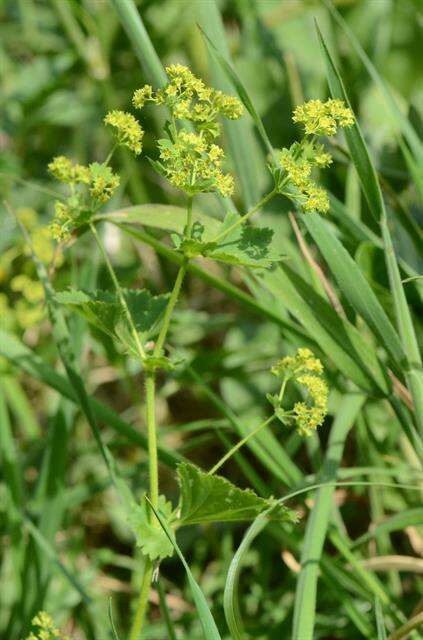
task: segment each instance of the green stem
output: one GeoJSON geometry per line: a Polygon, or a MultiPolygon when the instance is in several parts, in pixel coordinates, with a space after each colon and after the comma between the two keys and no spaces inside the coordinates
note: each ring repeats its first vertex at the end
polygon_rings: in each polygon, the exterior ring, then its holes
{"type": "Polygon", "coordinates": [[[159,485],[158,476],[158,467],[157,444],[156,428],[155,405],[155,384],[156,380],[154,372],[147,372],[145,380],[146,394],[147,433],[148,441],[149,464],[150,499],[154,509],[158,508],[159,485]]]}
{"type": "Polygon", "coordinates": [[[230,226],[213,239],[212,242],[218,242],[225,238],[226,236],[244,222],[255,213],[276,195],[279,192],[275,189],[274,189],[266,195],[251,209],[230,226]]]}
{"type": "MultiPolygon", "coordinates": [[[[156,375],[154,371],[146,371],[145,380],[146,400],[147,436],[148,441],[150,501],[153,508],[158,510],[159,488],[156,419],[155,407],[156,375]]],[[[135,615],[130,634],[129,640],[139,640],[147,610],[153,572],[153,565],[147,557],[135,615]]],[[[177,275],[173,289],[165,312],[161,329],[152,356],[158,356],[162,350],[168,331],[172,314],[178,299],[189,259],[184,258],[177,275]]],[[[192,224],[192,197],[189,196],[187,206],[187,220],[184,235],[190,237],[192,224]]],[[[152,525],[159,526],[156,520],[153,516],[152,525]]]]}
{"type": "MultiPolygon", "coordinates": [[[[181,288],[187,269],[189,261],[188,258],[184,257],[178,272],[170,298],[164,314],[162,325],[153,353],[156,357],[160,355],[162,349],[169,329],[171,317],[177,302],[181,288]]],[[[187,204],[187,216],[186,225],[184,231],[184,237],[188,239],[191,235],[192,227],[192,196],[189,196],[187,204]]]]}
{"type": "Polygon", "coordinates": [[[125,298],[112,265],[110,261],[104,246],[99,236],[96,228],[94,224],[90,222],[90,228],[92,232],[105,262],[114,285],[120,302],[124,311],[130,330],[135,342],[140,359],[144,360],[146,356],[145,351],[141,342],[125,298]]]}
{"type": "Polygon", "coordinates": [[[135,615],[129,636],[129,640],[139,640],[146,613],[148,606],[149,596],[151,583],[153,572],[153,564],[149,558],[146,558],[145,563],[143,576],[135,615]]]}
{"type": "Polygon", "coordinates": [[[187,216],[186,225],[185,229],[184,234],[186,238],[190,238],[191,237],[192,225],[192,208],[193,196],[189,196],[188,198],[187,205],[187,216]]]}
{"type": "Polygon", "coordinates": [[[273,415],[268,418],[252,431],[248,434],[242,439],[223,456],[212,468],[208,473],[208,475],[213,475],[229,458],[241,448],[244,444],[275,419],[275,415],[273,415]]]}

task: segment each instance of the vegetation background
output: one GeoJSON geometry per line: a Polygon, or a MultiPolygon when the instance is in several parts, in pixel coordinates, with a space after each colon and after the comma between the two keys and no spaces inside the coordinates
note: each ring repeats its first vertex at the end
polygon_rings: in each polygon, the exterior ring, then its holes
{"type": "MultiPolygon", "coordinates": [[[[374,183],[363,158],[352,158],[343,139],[332,149],[337,159],[326,180],[333,204],[325,223],[291,215],[288,201],[279,197],[260,216],[274,230],[278,248],[287,258],[278,270],[263,276],[211,263],[189,276],[171,331],[172,344],[185,354],[190,366],[161,379],[158,403],[162,491],[175,501],[175,453],[208,468],[267,413],[266,393],[275,385],[267,371],[277,358],[302,346],[311,346],[324,363],[331,391],[329,416],[317,435],[305,440],[281,427],[261,433],[223,471],[228,478],[263,495],[281,496],[312,483],[337,480],[357,483],[305,492],[289,501],[302,515],[299,525],[268,526],[241,555],[235,556],[247,525],[208,526],[184,530],[177,540],[206,597],[223,639],[230,637],[222,603],[229,566],[242,572],[230,595],[235,616],[238,596],[246,638],[344,639],[420,637],[418,628],[423,619],[423,510],[418,489],[422,482],[421,387],[410,371],[422,369],[415,347],[422,337],[422,294],[421,173],[422,36],[423,8],[417,0],[344,0],[333,3],[313,0],[145,1],[136,4],[147,33],[137,30],[126,12],[130,0],[4,0],[0,5],[0,189],[3,197],[22,219],[48,262],[55,251],[44,229],[52,217],[52,183],[45,168],[54,155],[65,154],[84,164],[105,157],[111,142],[101,120],[110,108],[130,110],[133,91],[153,78],[159,64],[184,63],[209,83],[237,94],[218,62],[209,54],[198,23],[237,70],[274,147],[288,146],[299,136],[290,112],[305,99],[328,97],[327,64],[315,29],[316,20],[341,75],[377,171],[388,218],[374,216],[374,183]]],[[[59,363],[33,265],[15,223],[4,208],[0,221],[0,433],[1,637],[10,640],[25,638],[35,612],[45,608],[74,640],[112,638],[108,609],[112,598],[113,617],[121,638],[126,636],[142,567],[118,500],[108,480],[97,448],[59,363]]],[[[141,375],[136,364],[80,319],[69,317],[73,345],[88,391],[95,397],[103,437],[137,492],[146,485],[147,461],[140,412],[141,375]]],[[[147,243],[109,225],[104,238],[122,283],[159,292],[171,289],[176,270],[163,233],[169,220],[151,209],[134,227],[147,243]]],[[[204,637],[184,570],[177,556],[162,563],[160,589],[155,592],[145,639],[204,637]]],[[[234,202],[242,212],[259,200],[270,184],[265,152],[252,117],[226,127],[225,143],[237,186],[234,202]]],[[[145,158],[162,124],[148,108],[144,117],[145,155],[139,161],[120,151],[116,160],[122,187],[109,206],[112,211],[129,204],[183,204],[181,197],[155,174],[145,158]]],[[[59,250],[53,279],[55,288],[109,286],[107,274],[89,239],[82,238],[72,252],[59,250]]],[[[212,196],[201,198],[201,210],[218,219],[224,214],[212,196]]]]}

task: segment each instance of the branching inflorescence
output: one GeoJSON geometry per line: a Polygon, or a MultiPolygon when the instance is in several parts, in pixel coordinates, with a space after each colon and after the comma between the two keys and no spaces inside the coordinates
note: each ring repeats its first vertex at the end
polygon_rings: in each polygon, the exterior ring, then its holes
{"type": "Polygon", "coordinates": [[[326,190],[318,185],[312,178],[313,169],[327,168],[333,161],[332,157],[324,148],[322,144],[316,142],[316,136],[332,136],[336,134],[338,127],[350,127],[355,121],[351,110],[340,100],[330,99],[323,103],[319,100],[312,100],[296,107],[293,116],[293,121],[303,126],[305,135],[302,141],[294,143],[290,148],[283,148],[278,155],[278,160],[285,173],[278,191],[291,199],[306,213],[313,212],[327,213],[329,209],[329,199],[326,190]]]}
{"type": "Polygon", "coordinates": [[[271,372],[280,379],[282,392],[277,396],[268,396],[269,400],[274,407],[277,417],[286,423],[294,422],[299,434],[305,436],[311,435],[316,428],[322,425],[327,412],[328,389],[324,380],[321,376],[323,372],[323,366],[320,360],[307,348],[299,348],[294,356],[287,356],[278,361],[272,368],[271,372]],[[291,380],[295,381],[305,389],[307,394],[307,400],[295,403],[292,411],[284,411],[281,407],[282,398],[286,383],[291,380]]]}
{"type": "MultiPolygon", "coordinates": [[[[243,492],[213,475],[241,446],[278,418],[284,425],[294,425],[301,436],[309,436],[322,424],[327,412],[328,388],[322,376],[323,365],[308,348],[299,348],[295,355],[282,358],[270,370],[280,381],[279,394],[266,396],[274,409],[271,415],[234,446],[208,473],[190,470],[188,465],[180,475],[182,508],[174,509],[159,492],[155,407],[156,370],[171,371],[175,364],[166,355],[165,344],[172,315],[177,302],[189,261],[194,257],[203,255],[231,264],[267,268],[277,259],[267,250],[274,231],[245,225],[248,219],[278,193],[286,195],[304,212],[326,212],[329,207],[328,194],[313,179],[313,171],[330,166],[333,158],[315,138],[321,135],[334,135],[339,127],[348,127],[354,122],[352,112],[340,100],[312,101],[295,108],[293,120],[304,127],[304,139],[276,153],[278,165],[270,167],[275,183],[273,190],[243,216],[230,212],[222,223],[216,236],[206,241],[203,237],[204,228],[200,221],[192,222],[192,199],[199,193],[214,192],[221,196],[230,196],[234,190],[234,178],[223,170],[224,152],[217,142],[221,131],[220,116],[234,121],[242,116],[243,106],[237,98],[208,87],[188,69],[180,65],[166,67],[168,83],[156,91],[148,84],[134,92],[133,105],[139,110],[149,103],[165,107],[171,116],[165,127],[167,137],[157,140],[158,158],[150,161],[159,174],[187,196],[187,216],[184,231],[174,242],[175,248],[183,257],[171,294],[154,298],[148,293],[122,290],[94,223],[95,212],[112,198],[119,186],[119,176],[108,166],[116,145],[128,148],[137,156],[141,153],[144,133],[140,124],[132,114],[116,110],[107,114],[103,122],[113,130],[115,144],[104,163],[95,162],[87,166],[74,163],[63,156],[56,157],[49,165],[50,174],[68,187],[67,197],[55,202],[55,217],[49,229],[57,240],[66,241],[79,230],[90,229],[105,261],[115,288],[115,295],[104,292],[65,294],[61,300],[89,310],[88,319],[101,329],[121,340],[128,351],[138,356],[145,374],[150,487],[149,502],[154,510],[160,509],[170,529],[185,525],[181,514],[191,499],[191,489],[182,478],[190,474],[204,484],[204,491],[216,492],[218,502],[232,503],[232,494],[248,506],[248,513],[257,513],[276,504],[259,498],[252,492],[243,492]],[[283,408],[285,390],[290,380],[295,382],[305,391],[305,398],[288,409],[283,408]],[[141,333],[138,315],[143,313],[151,320],[141,333]],[[157,334],[155,342],[146,347],[147,330],[157,334]],[[115,327],[105,326],[107,319],[115,323],[115,327]],[[126,330],[122,330],[122,321],[126,322],[126,330]]],[[[147,597],[154,564],[173,552],[172,545],[154,518],[150,519],[150,507],[133,499],[130,507],[135,536],[145,556],[145,570],[130,640],[139,637],[148,601],[147,597]]],[[[292,516],[279,510],[279,516],[293,521],[292,516]]],[[[207,513],[207,522],[217,514],[207,513]]],[[[40,619],[45,624],[49,624],[47,618],[40,619]]]]}
{"type": "Polygon", "coordinates": [[[223,172],[221,167],[224,156],[224,150],[214,142],[221,132],[221,126],[217,119],[220,115],[233,120],[240,118],[244,109],[238,99],[208,87],[187,68],[181,65],[173,65],[165,68],[170,81],[155,93],[149,84],[134,92],[133,103],[136,108],[140,109],[148,102],[166,106],[171,114],[171,123],[168,129],[169,137],[158,141],[160,162],[156,163],[156,168],[177,188],[191,195],[202,192],[217,192],[224,196],[232,195],[234,187],[233,177],[223,172]]]}

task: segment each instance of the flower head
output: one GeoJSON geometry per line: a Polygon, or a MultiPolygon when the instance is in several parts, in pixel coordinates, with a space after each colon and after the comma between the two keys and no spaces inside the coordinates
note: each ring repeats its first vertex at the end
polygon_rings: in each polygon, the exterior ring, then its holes
{"type": "Polygon", "coordinates": [[[231,175],[222,172],[221,163],[224,156],[223,150],[217,145],[208,143],[202,135],[182,130],[176,136],[174,141],[165,138],[159,142],[161,169],[169,181],[176,187],[188,193],[193,194],[200,192],[216,191],[226,197],[233,192],[233,179],[231,175]]]}
{"type": "Polygon", "coordinates": [[[323,371],[323,366],[320,360],[316,358],[311,350],[307,348],[299,348],[294,356],[286,356],[278,361],[271,369],[272,374],[280,378],[285,378],[296,377],[300,374],[305,373],[314,373],[321,374],[323,371]]]}
{"type": "Polygon", "coordinates": [[[286,173],[286,182],[291,187],[291,191],[284,194],[299,203],[305,212],[315,212],[326,213],[329,209],[329,198],[325,189],[317,185],[312,178],[313,167],[317,167],[322,168],[328,166],[332,161],[331,155],[324,151],[324,146],[311,143],[303,144],[294,143],[289,149],[285,148],[279,152],[279,160],[280,164],[286,173]]]}
{"type": "Polygon", "coordinates": [[[55,625],[53,620],[50,615],[43,611],[41,611],[32,619],[32,625],[35,629],[34,632],[30,633],[26,640],[69,640],[68,636],[63,635],[55,625]]]}
{"type": "Polygon", "coordinates": [[[322,378],[316,375],[305,374],[297,378],[297,382],[305,387],[309,398],[309,402],[299,402],[294,405],[294,412],[295,420],[298,432],[302,435],[309,436],[318,427],[322,425],[327,412],[328,390],[326,383],[322,378]]]}
{"type": "Polygon", "coordinates": [[[283,420],[293,420],[300,435],[310,435],[316,428],[322,424],[327,412],[328,389],[325,380],[320,376],[323,372],[323,366],[320,360],[307,348],[299,348],[294,356],[287,356],[278,361],[272,368],[271,372],[282,380],[283,386],[291,378],[306,389],[307,397],[305,401],[295,403],[292,412],[287,412],[278,409],[277,399],[275,404],[275,397],[269,397],[277,412],[281,414],[283,420]]]}
{"type": "Polygon", "coordinates": [[[120,183],[120,179],[118,175],[113,173],[111,169],[108,165],[96,163],[92,163],[89,167],[90,173],[90,193],[94,201],[103,204],[109,200],[120,183]]]}
{"type": "Polygon", "coordinates": [[[174,186],[192,195],[196,193],[215,191],[224,196],[232,195],[234,184],[232,176],[223,172],[220,165],[224,157],[223,150],[214,142],[222,129],[217,117],[223,116],[229,119],[237,119],[242,116],[243,108],[241,102],[235,97],[209,87],[186,66],[177,64],[166,67],[168,83],[155,92],[149,84],[136,90],[133,97],[133,105],[137,108],[141,108],[148,102],[167,106],[172,116],[172,122],[168,132],[170,138],[158,140],[160,162],[154,165],[174,186]],[[184,121],[190,121],[192,126],[188,131],[184,121]]]}
{"type": "Polygon", "coordinates": [[[243,112],[243,107],[238,98],[206,86],[202,80],[194,75],[189,68],[182,65],[177,64],[166,67],[166,71],[169,81],[165,86],[154,92],[151,86],[147,85],[135,91],[133,98],[133,105],[137,108],[141,108],[149,101],[161,105],[166,105],[175,119],[191,121],[210,138],[216,137],[220,130],[220,126],[216,121],[219,114],[230,119],[237,119],[241,117],[243,112]]]}
{"type": "MultiPolygon", "coordinates": [[[[95,211],[112,197],[120,182],[119,176],[113,172],[107,164],[93,163],[88,166],[77,165],[79,174],[83,176],[82,185],[75,189],[75,182],[71,188],[71,193],[64,201],[56,200],[54,204],[54,218],[49,227],[50,236],[60,242],[67,241],[75,230],[88,222],[95,211]]],[[[74,167],[70,161],[63,162],[61,158],[59,164],[56,158],[49,166],[54,165],[54,173],[58,167],[68,167],[72,172],[74,167]]],[[[43,237],[39,236],[38,239],[41,251],[46,254],[47,247],[43,237]]]]}
{"type": "Polygon", "coordinates": [[[293,121],[297,123],[301,123],[304,127],[306,135],[326,135],[331,136],[335,134],[338,126],[343,127],[350,127],[354,122],[354,117],[350,108],[345,105],[344,101],[335,99],[330,99],[323,103],[319,100],[311,100],[295,108],[293,116],[293,121]]]}
{"type": "Polygon", "coordinates": [[[137,155],[141,153],[142,147],[142,141],[144,133],[142,128],[138,121],[132,114],[118,110],[114,110],[106,114],[104,121],[106,125],[110,125],[115,129],[114,134],[118,144],[128,147],[131,150],[137,155]]]}
{"type": "Polygon", "coordinates": [[[74,184],[78,183],[87,184],[89,181],[89,173],[88,168],[82,165],[73,163],[70,159],[64,156],[55,157],[49,164],[48,167],[49,172],[59,181],[69,184],[74,184]]]}

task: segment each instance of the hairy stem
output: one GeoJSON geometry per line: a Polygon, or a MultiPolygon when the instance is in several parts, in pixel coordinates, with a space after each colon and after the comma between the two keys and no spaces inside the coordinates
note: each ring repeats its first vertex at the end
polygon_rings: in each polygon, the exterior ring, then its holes
{"type": "Polygon", "coordinates": [[[226,236],[244,222],[255,213],[275,196],[279,192],[275,189],[267,194],[253,207],[245,214],[230,226],[215,237],[211,242],[218,242],[225,238],[226,236]]]}
{"type": "Polygon", "coordinates": [[[212,468],[208,473],[208,475],[212,475],[235,453],[249,440],[253,437],[265,427],[271,423],[275,419],[275,415],[272,415],[263,422],[258,425],[255,429],[248,434],[229,450],[212,468]]]}

